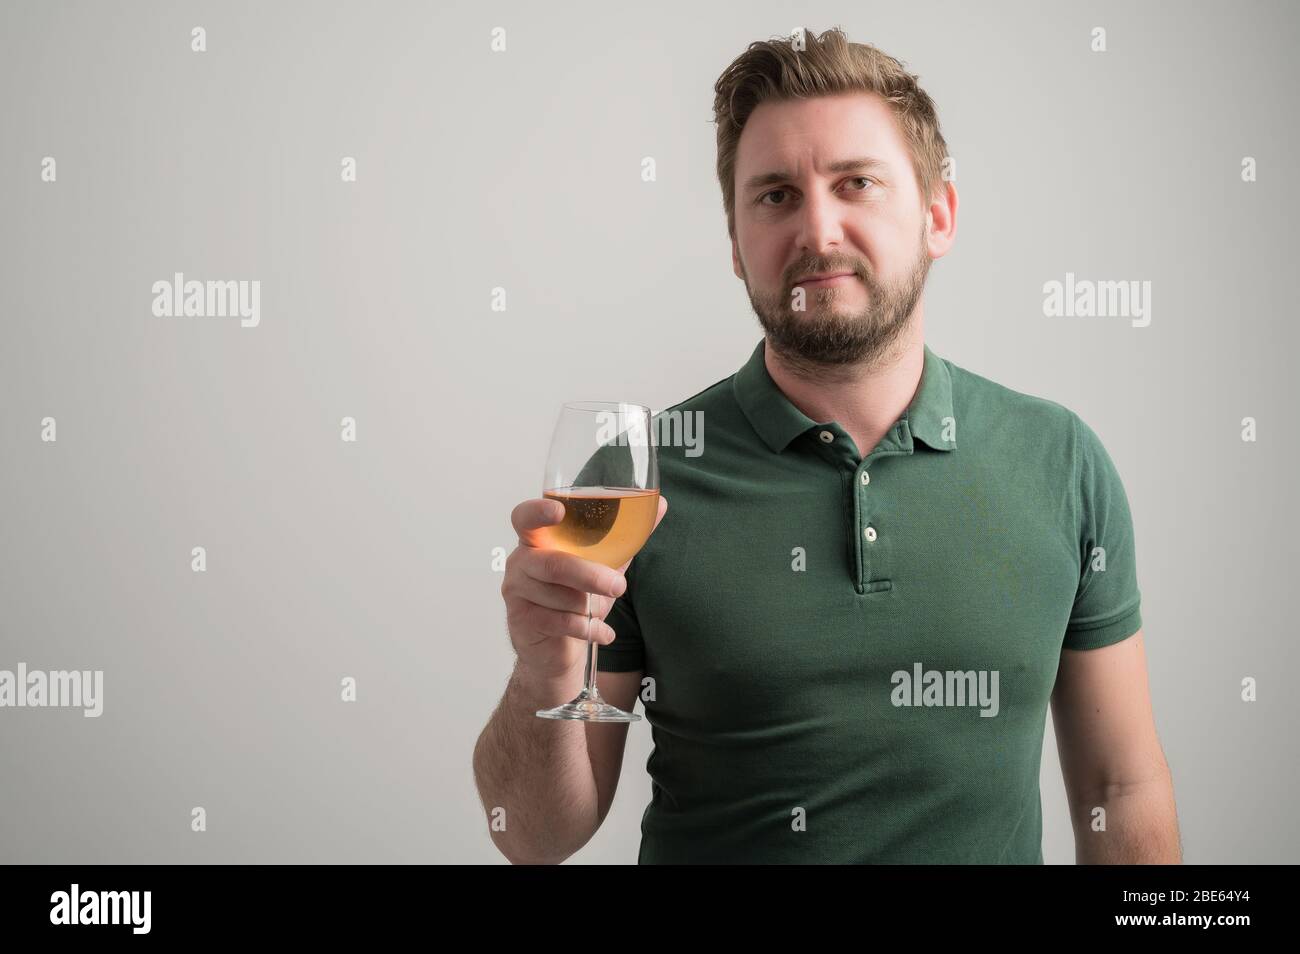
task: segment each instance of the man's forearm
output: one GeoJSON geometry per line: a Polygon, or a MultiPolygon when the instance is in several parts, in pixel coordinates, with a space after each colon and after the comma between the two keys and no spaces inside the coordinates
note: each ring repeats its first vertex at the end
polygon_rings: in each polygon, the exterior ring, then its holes
{"type": "Polygon", "coordinates": [[[561,862],[583,846],[599,828],[598,793],[587,750],[584,722],[540,719],[534,713],[576,695],[582,687],[582,668],[559,679],[538,679],[516,666],[500,703],[476,744],[473,761],[476,783],[487,814],[490,836],[505,856],[514,863],[547,864],[561,862]]]}
{"type": "Polygon", "coordinates": [[[1180,864],[1182,856],[1171,775],[1166,771],[1163,775],[1138,784],[1109,786],[1090,798],[1082,798],[1074,809],[1074,825],[1076,845],[1076,863],[1081,864],[1180,864]],[[1105,809],[1103,831],[1094,810],[1099,807],[1105,809]]]}

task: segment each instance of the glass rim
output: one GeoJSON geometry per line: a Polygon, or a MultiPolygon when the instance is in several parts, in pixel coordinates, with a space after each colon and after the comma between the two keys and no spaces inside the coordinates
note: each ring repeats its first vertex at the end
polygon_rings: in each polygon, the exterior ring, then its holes
{"type": "Polygon", "coordinates": [[[561,407],[580,411],[595,412],[626,409],[628,411],[639,410],[645,412],[647,416],[651,416],[651,409],[645,405],[628,402],[586,401],[572,401],[563,403],[561,407]]]}

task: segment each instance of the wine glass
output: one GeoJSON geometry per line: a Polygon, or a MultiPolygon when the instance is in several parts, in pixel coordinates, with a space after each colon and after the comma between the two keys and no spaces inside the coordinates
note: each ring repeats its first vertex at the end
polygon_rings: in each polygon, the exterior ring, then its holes
{"type": "MultiPolygon", "coordinates": [[[[618,570],[640,550],[652,532],[658,512],[660,490],[656,452],[651,436],[651,412],[646,406],[617,402],[568,402],[561,407],[551,442],[543,483],[543,497],[561,502],[566,510],[561,523],[541,528],[538,535],[543,548],[561,550],[618,570]]],[[[611,706],[600,697],[596,684],[598,644],[591,640],[592,594],[587,593],[587,645],[584,688],[571,702],[536,712],[537,717],[605,722],[637,722],[641,716],[611,706]]]]}

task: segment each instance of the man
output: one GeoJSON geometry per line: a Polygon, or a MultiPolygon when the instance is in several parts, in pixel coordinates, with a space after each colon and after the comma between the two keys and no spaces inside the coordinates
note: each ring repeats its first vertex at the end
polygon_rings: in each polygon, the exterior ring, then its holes
{"type": "Polygon", "coordinates": [[[479,739],[474,764],[483,805],[505,807],[508,825],[490,836],[513,862],[559,862],[586,843],[606,816],[619,778],[627,724],[553,723],[533,713],[574,696],[583,683],[586,592],[592,592],[601,696],[625,711],[640,697],[654,737],[651,800],[642,820],[641,863],[768,862],[1041,863],[1040,752],[1050,701],[1080,862],[1175,862],[1181,859],[1171,779],[1153,724],[1144,661],[1132,522],[1122,484],[1096,433],[1060,404],[1014,392],[937,356],[924,343],[924,283],[930,262],[948,252],[956,236],[957,191],[942,173],[947,152],[932,102],[896,59],[830,31],[750,46],[717,83],[718,166],[737,276],[743,280],[765,335],[739,372],[668,410],[701,414],[707,428],[703,455],[660,447],[661,483],[673,511],[623,573],[536,546],[538,528],[560,521],[560,504],[525,501],[511,515],[521,543],[511,555],[502,587],[517,664],[501,704],[479,739]]]}

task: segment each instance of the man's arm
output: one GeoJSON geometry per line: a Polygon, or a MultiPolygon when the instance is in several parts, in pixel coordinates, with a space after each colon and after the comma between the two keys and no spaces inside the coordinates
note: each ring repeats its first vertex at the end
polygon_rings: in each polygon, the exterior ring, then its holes
{"type": "Polygon", "coordinates": [[[1181,848],[1170,771],[1157,737],[1150,702],[1142,629],[1131,637],[1106,647],[1089,650],[1063,650],[1051,702],[1054,725],[1076,841],[1076,861],[1080,864],[1181,863],[1181,848]],[[1104,808],[1105,830],[1094,830],[1094,810],[1104,808]]]}
{"type": "MultiPolygon", "coordinates": [[[[582,666],[560,679],[535,679],[517,665],[502,699],[475,747],[473,762],[475,779],[490,822],[494,808],[504,808],[504,831],[489,825],[491,839],[513,864],[559,864],[589,842],[609,811],[620,774],[628,724],[539,719],[535,712],[576,695],[582,687],[582,666]]],[[[641,672],[601,672],[597,680],[602,698],[626,712],[635,704],[641,672]]]]}
{"type": "MultiPolygon", "coordinates": [[[[622,768],[629,723],[586,723],[586,737],[587,749],[597,789],[599,823],[603,823],[612,805],[622,768]]],[[[620,672],[599,672],[598,689],[605,701],[626,712],[632,712],[639,695],[643,670],[620,672]]]]}

